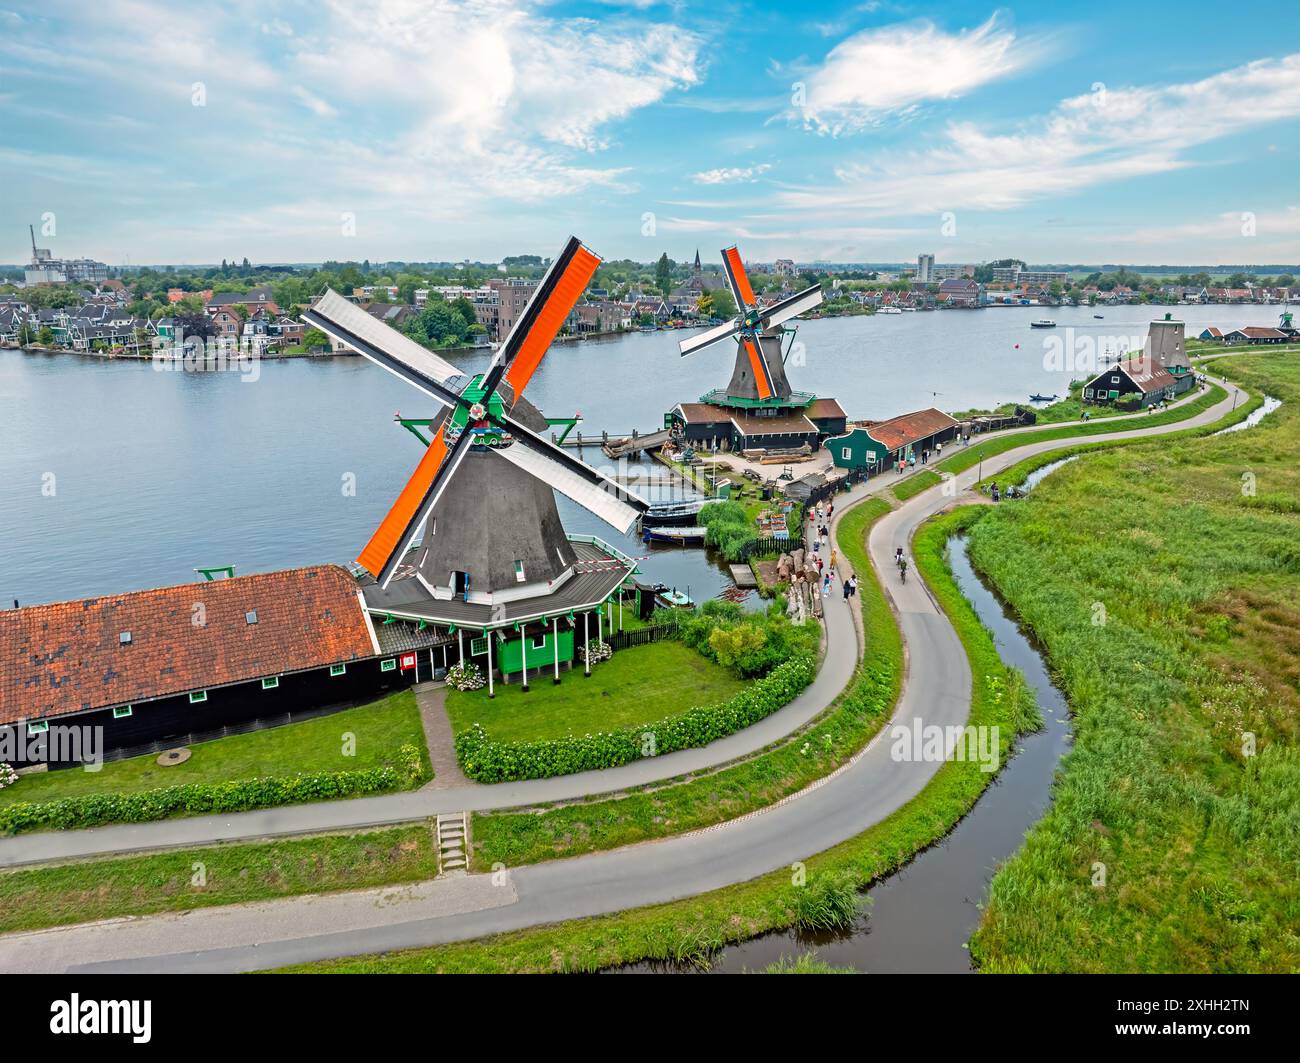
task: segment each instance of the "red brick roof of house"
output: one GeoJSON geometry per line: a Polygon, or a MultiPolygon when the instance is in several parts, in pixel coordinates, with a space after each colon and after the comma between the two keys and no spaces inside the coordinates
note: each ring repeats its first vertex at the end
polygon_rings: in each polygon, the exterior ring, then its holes
{"type": "Polygon", "coordinates": [[[1248,326],[1233,331],[1239,332],[1248,338],[1255,339],[1283,339],[1287,338],[1287,334],[1274,327],[1248,326]]]}
{"type": "Polygon", "coordinates": [[[0,725],[136,702],[374,656],[376,650],[354,578],[339,565],[316,566],[24,608],[0,612],[0,725]]]}
{"type": "Polygon", "coordinates": [[[809,418],[839,418],[848,416],[836,399],[830,398],[816,398],[804,412],[809,418]]]}
{"type": "Polygon", "coordinates": [[[959,424],[956,420],[933,407],[902,415],[870,426],[867,430],[870,436],[891,451],[899,450],[959,424]]]}
{"type": "MultiPolygon", "coordinates": [[[[1119,364],[1116,368],[1123,371],[1144,394],[1159,391],[1177,384],[1176,378],[1167,370],[1148,359],[1140,357],[1130,359],[1119,364]]],[[[1106,371],[1099,375],[1104,376],[1106,371]]]]}

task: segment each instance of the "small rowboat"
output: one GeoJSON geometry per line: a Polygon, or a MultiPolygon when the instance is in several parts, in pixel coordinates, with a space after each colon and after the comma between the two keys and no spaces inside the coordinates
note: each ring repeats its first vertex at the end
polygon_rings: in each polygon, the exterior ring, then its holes
{"type": "Polygon", "coordinates": [[[704,545],[706,529],[702,527],[661,527],[649,527],[643,530],[642,541],[648,543],[657,542],[683,546],[695,546],[704,545]]]}

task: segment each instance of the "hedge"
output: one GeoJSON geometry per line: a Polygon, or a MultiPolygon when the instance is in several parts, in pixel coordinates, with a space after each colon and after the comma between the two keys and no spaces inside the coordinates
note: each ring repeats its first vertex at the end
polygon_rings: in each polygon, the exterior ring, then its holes
{"type": "Polygon", "coordinates": [[[384,792],[404,786],[413,766],[404,762],[402,771],[389,766],[360,770],[314,773],[214,783],[193,783],[123,794],[92,794],[39,803],[20,802],[0,807],[0,832],[11,834],[31,830],[57,830],[87,828],[115,822],[147,822],[179,815],[232,813],[267,807],[384,792]]]}
{"type": "Polygon", "coordinates": [[[479,723],[458,735],[455,744],[458,760],[467,776],[483,784],[551,777],[620,766],[642,758],[704,745],[744,729],[785,705],[814,680],[817,664],[813,656],[797,656],[775,667],[771,672],[725,702],[711,707],[695,707],[680,715],[654,723],[576,737],[548,740],[505,742],[492,741],[479,723]],[[653,750],[647,752],[647,737],[653,735],[653,750]]]}

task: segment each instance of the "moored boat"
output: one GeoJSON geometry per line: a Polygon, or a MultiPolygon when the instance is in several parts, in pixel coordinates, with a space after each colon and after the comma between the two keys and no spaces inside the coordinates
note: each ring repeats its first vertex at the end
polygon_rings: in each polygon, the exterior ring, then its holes
{"type": "Polygon", "coordinates": [[[663,527],[693,525],[697,523],[700,512],[706,506],[723,500],[702,498],[688,501],[665,502],[652,504],[642,517],[642,527],[663,527]]]}
{"type": "Polygon", "coordinates": [[[1031,322],[1031,328],[1040,329],[1056,327],[1056,322],[1049,319],[1041,319],[1031,322]]]}
{"type": "Polygon", "coordinates": [[[683,546],[694,545],[704,545],[706,529],[698,526],[684,527],[671,527],[659,526],[644,528],[642,536],[643,542],[650,543],[657,542],[683,546]]]}

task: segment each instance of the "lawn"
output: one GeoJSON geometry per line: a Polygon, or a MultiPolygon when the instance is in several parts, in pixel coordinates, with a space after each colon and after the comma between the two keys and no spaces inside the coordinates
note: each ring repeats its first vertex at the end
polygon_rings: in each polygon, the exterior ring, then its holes
{"type": "Polygon", "coordinates": [[[424,754],[428,771],[426,747],[414,695],[408,689],[371,704],[322,717],[194,745],[189,761],[165,768],[156,763],[156,754],[105,763],[98,772],[70,769],[23,776],[15,785],[0,792],[0,804],[18,801],[42,802],[90,794],[135,792],[186,783],[209,783],[304,773],[368,769],[390,764],[397,766],[396,753],[402,744],[413,744],[424,754]],[[345,738],[349,734],[355,736],[351,755],[345,755],[345,738]]]}
{"type": "Polygon", "coordinates": [[[998,872],[972,954],[987,970],[1231,972],[1300,970],[1300,783],[1300,500],[1300,362],[1292,355],[1251,354],[1220,365],[1253,392],[1278,395],[1284,404],[1256,427],[1226,436],[1172,439],[1095,453],[1054,473],[1023,503],[995,508],[970,531],[971,557],[1038,636],[1076,717],[1076,740],[1055,786],[1052,808],[1028,835],[1024,848],[998,872]]]}
{"type": "Polygon", "coordinates": [[[519,684],[495,684],[496,697],[490,700],[485,689],[466,692],[448,690],[447,709],[455,734],[479,722],[493,740],[503,741],[549,739],[600,732],[667,718],[697,706],[707,706],[727,700],[748,684],[679,642],[665,641],[616,651],[610,660],[593,665],[591,677],[585,679],[580,665],[564,674],[558,686],[546,675],[533,679],[526,694],[519,684]]]}

